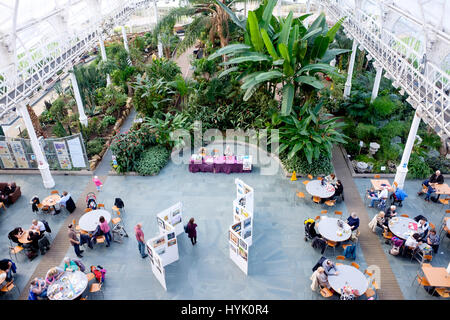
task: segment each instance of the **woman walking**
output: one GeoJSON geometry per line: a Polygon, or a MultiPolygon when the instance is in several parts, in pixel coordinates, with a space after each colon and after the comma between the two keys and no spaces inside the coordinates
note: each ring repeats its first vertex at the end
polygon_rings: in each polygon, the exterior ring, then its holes
{"type": "Polygon", "coordinates": [[[196,230],[197,224],[194,223],[194,218],[192,218],[189,221],[188,225],[187,223],[187,230],[188,236],[191,240],[192,244],[195,245],[197,241],[196,242],[197,236],[196,230]]]}

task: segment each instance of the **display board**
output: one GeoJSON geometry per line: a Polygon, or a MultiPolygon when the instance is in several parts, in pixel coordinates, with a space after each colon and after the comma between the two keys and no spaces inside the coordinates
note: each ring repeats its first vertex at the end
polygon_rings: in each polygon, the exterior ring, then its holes
{"type": "Polygon", "coordinates": [[[248,264],[249,248],[252,244],[253,228],[253,224],[254,192],[253,188],[249,186],[239,179],[235,179],[237,193],[237,197],[233,202],[233,223],[229,228],[228,234],[230,258],[245,274],[248,274],[248,264]]]}
{"type": "Polygon", "coordinates": [[[64,141],[54,141],[53,143],[55,150],[61,169],[65,169],[68,170],[72,169],[71,161],[69,155],[66,145],[64,141]]]}
{"type": "Polygon", "coordinates": [[[157,220],[160,232],[169,230],[167,226],[168,224],[174,227],[177,236],[184,232],[183,223],[182,224],[183,219],[182,214],[182,203],[178,201],[178,203],[167,209],[157,214],[157,220]]]}
{"type": "Polygon", "coordinates": [[[75,137],[77,138],[67,140],[68,147],[70,152],[70,155],[72,160],[72,164],[74,168],[85,168],[86,166],[83,149],[82,148],[79,137],[75,137]]]}
{"type": "Polygon", "coordinates": [[[156,278],[158,280],[165,290],[167,290],[165,278],[165,270],[160,256],[152,246],[151,248],[151,243],[152,239],[147,242],[147,249],[148,255],[151,265],[152,271],[156,278]]]}
{"type": "Polygon", "coordinates": [[[26,158],[26,155],[21,142],[19,141],[10,141],[9,143],[10,145],[16,161],[18,168],[29,168],[29,164],[26,158]]]}
{"type": "Polygon", "coordinates": [[[14,161],[11,156],[8,145],[6,141],[0,141],[0,158],[3,164],[3,168],[15,168],[15,164],[14,161]]]}

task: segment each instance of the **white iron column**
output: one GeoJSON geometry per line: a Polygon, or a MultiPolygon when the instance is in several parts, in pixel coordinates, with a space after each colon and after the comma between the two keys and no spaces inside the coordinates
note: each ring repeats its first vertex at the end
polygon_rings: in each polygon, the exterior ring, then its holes
{"type": "Polygon", "coordinates": [[[309,0],[307,0],[306,7],[306,13],[309,13],[310,11],[311,5],[311,1],[309,0]]]}
{"type": "Polygon", "coordinates": [[[410,130],[404,150],[400,164],[397,168],[397,170],[394,181],[398,183],[398,188],[403,188],[406,177],[408,171],[407,167],[414,144],[421,119],[418,115],[417,110],[416,110],[410,129],[410,130]]]}
{"type": "MultiPolygon", "coordinates": [[[[163,46],[162,44],[160,35],[158,35],[158,46],[157,44],[158,50],[158,57],[161,58],[163,57],[163,46]]],[[[154,0],[154,10],[155,20],[156,26],[158,23],[159,18],[158,15],[157,2],[158,1],[154,0]]]]}
{"type": "Polygon", "coordinates": [[[383,69],[380,65],[376,63],[374,65],[376,69],[376,75],[372,92],[371,101],[372,102],[375,100],[378,94],[381,78],[383,70],[383,69]]]}
{"type": "MultiPolygon", "coordinates": [[[[102,59],[103,61],[107,61],[106,50],[105,51],[104,41],[100,30],[99,35],[99,41],[101,53],[102,59]]],[[[111,85],[111,81],[110,76],[111,75],[107,74],[107,86],[111,85]]]]}
{"type": "Polygon", "coordinates": [[[244,17],[247,17],[247,0],[245,0],[244,3],[244,17]]]}
{"type": "Polygon", "coordinates": [[[129,53],[129,50],[127,38],[125,26],[122,26],[122,33],[124,45],[125,50],[129,53]]]}
{"type": "Polygon", "coordinates": [[[279,18],[281,15],[281,6],[282,0],[278,0],[277,5],[277,14],[279,18]]]}
{"type": "Polygon", "coordinates": [[[25,103],[21,102],[18,106],[18,110],[25,124],[30,140],[32,149],[38,163],[38,168],[42,176],[43,182],[45,188],[53,188],[55,185],[54,179],[53,179],[46,159],[43,153],[39,142],[37,137],[30,117],[25,103]]]}
{"type": "Polygon", "coordinates": [[[344,95],[345,98],[349,97],[351,90],[352,81],[352,77],[355,60],[357,49],[358,45],[356,39],[353,40],[352,51],[349,64],[347,79],[345,84],[344,95]]]}
{"type": "Polygon", "coordinates": [[[84,110],[84,108],[79,90],[79,89],[75,73],[73,67],[69,72],[73,90],[78,109],[79,116],[79,120],[83,126],[87,127],[88,125],[88,120],[84,110]]]}

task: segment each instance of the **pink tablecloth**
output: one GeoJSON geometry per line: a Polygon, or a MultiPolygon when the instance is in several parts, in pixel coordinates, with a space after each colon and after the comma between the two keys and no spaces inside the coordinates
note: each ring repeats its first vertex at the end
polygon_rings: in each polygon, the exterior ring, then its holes
{"type": "Polygon", "coordinates": [[[251,172],[251,170],[243,170],[243,163],[237,161],[236,157],[233,157],[231,161],[226,159],[224,156],[220,157],[214,158],[213,163],[206,163],[205,159],[210,159],[210,156],[205,156],[201,163],[195,163],[191,159],[189,166],[189,171],[194,173],[197,172],[210,172],[219,173],[221,172],[229,174],[230,173],[234,173],[251,172]]]}

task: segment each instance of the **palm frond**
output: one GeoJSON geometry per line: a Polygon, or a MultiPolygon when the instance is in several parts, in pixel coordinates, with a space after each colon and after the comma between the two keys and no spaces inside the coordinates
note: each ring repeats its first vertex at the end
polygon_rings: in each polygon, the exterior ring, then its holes
{"type": "Polygon", "coordinates": [[[190,25],[186,28],[185,32],[185,36],[183,40],[178,44],[177,49],[177,56],[181,55],[184,52],[189,48],[193,46],[200,37],[202,32],[206,31],[207,27],[210,23],[210,17],[206,16],[199,16],[194,19],[190,25]]]}

